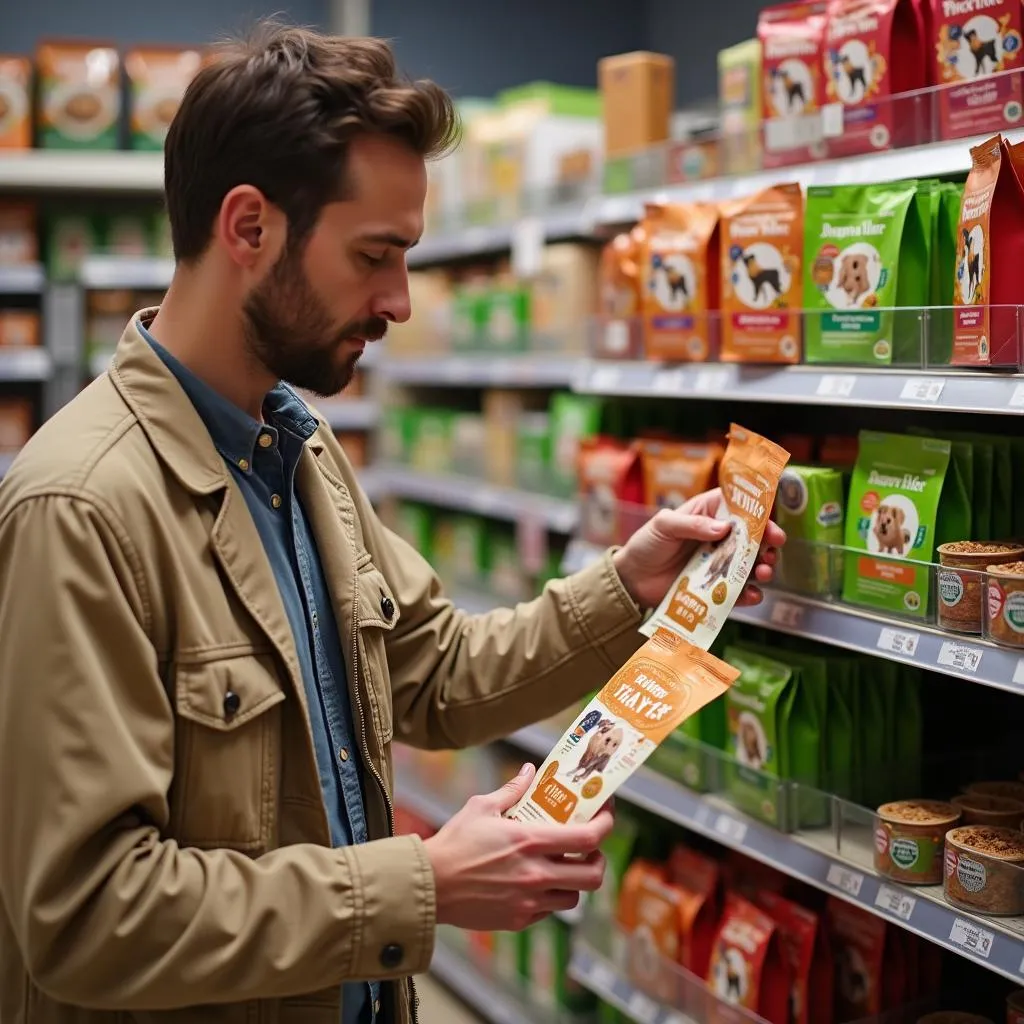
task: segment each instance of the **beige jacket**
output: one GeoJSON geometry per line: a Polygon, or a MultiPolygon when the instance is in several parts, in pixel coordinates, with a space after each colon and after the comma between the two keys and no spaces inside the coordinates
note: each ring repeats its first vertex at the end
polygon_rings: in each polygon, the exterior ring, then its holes
{"type": "MultiPolygon", "coordinates": [[[[344,639],[355,725],[367,771],[366,807],[371,843],[331,849],[294,643],[273,575],[244,500],[187,397],[133,325],[128,326],[110,370],[38,431],[0,487],[0,1021],[4,1024],[172,1024],[339,1024],[339,982],[355,979],[402,980],[429,967],[434,940],[435,897],[432,871],[419,838],[393,836],[391,741],[438,749],[484,743],[555,712],[603,682],[639,646],[638,614],[607,558],[516,609],[473,618],[452,608],[423,557],[379,523],[331,431],[322,426],[304,452],[296,480],[316,536],[344,639]]],[[[383,1020],[405,1024],[413,1015],[410,984],[385,984],[383,1020]]]]}

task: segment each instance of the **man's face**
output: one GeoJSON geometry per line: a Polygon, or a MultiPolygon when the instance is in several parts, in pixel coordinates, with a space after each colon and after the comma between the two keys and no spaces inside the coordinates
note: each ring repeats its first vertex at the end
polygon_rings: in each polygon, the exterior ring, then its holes
{"type": "Polygon", "coordinates": [[[346,170],[349,199],[325,205],[311,234],[300,246],[286,247],[273,266],[247,296],[243,311],[246,336],[252,355],[276,377],[321,397],[337,394],[349,383],[366,344],[383,337],[389,322],[405,322],[411,315],[405,253],[421,237],[427,181],[424,160],[407,147],[386,137],[357,137],[350,148],[346,170]]]}

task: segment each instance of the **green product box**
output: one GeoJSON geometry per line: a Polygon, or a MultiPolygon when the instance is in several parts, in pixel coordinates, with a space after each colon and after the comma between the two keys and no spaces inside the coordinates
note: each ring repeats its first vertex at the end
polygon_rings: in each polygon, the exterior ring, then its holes
{"type": "Polygon", "coordinates": [[[405,464],[411,462],[413,433],[415,428],[415,411],[407,406],[390,405],[385,408],[381,422],[380,440],[381,456],[385,462],[405,464]]]}
{"type": "Polygon", "coordinates": [[[779,581],[785,587],[800,593],[815,595],[831,593],[838,590],[842,563],[841,552],[831,550],[824,545],[842,546],[844,538],[844,485],[842,473],[837,470],[791,464],[785,469],[779,483],[776,510],[777,523],[786,531],[788,540],[779,565],[779,581]]]}
{"type": "Polygon", "coordinates": [[[567,392],[559,392],[553,396],[550,406],[551,440],[551,476],[553,492],[562,495],[574,495],[577,490],[577,460],[581,440],[600,433],[604,404],[602,399],[596,396],[577,395],[567,392]]]}
{"type": "Polygon", "coordinates": [[[457,515],[452,517],[452,578],[458,584],[469,586],[478,586],[485,576],[487,564],[487,522],[484,518],[473,515],[457,515]]]}
{"type": "Polygon", "coordinates": [[[603,168],[603,191],[607,194],[620,194],[634,191],[633,179],[633,160],[628,156],[618,156],[606,159],[603,168]]]}
{"type": "Polygon", "coordinates": [[[613,829],[602,845],[601,849],[606,861],[605,875],[600,888],[589,896],[588,909],[598,919],[610,921],[615,919],[617,913],[620,887],[633,856],[635,847],[641,830],[639,821],[634,813],[620,804],[617,808],[613,829]]]}
{"type": "Polygon", "coordinates": [[[571,956],[572,928],[557,917],[550,917],[524,930],[521,960],[522,978],[536,1003],[551,1011],[563,1010],[572,1013],[582,1013],[596,1008],[596,997],[569,976],[568,969],[571,956]]]}
{"type": "Polygon", "coordinates": [[[433,543],[434,523],[434,511],[431,507],[415,502],[401,501],[396,504],[396,516],[395,531],[421,554],[429,563],[434,561],[433,543]]]}
{"type": "Polygon", "coordinates": [[[419,409],[410,411],[412,423],[410,429],[410,462],[414,468],[423,472],[442,474],[452,472],[452,443],[455,414],[446,409],[419,409]]]}
{"type": "Polygon", "coordinates": [[[650,756],[649,763],[653,770],[698,792],[715,792],[721,787],[722,765],[722,751],[726,744],[726,709],[724,696],[713,701],[688,719],[668,736],[650,756]]]}
{"type": "Polygon", "coordinates": [[[484,334],[487,311],[487,295],[477,285],[465,285],[454,290],[452,298],[450,334],[452,350],[457,352],[478,351],[484,346],[484,334]]]}
{"type": "Polygon", "coordinates": [[[529,588],[521,564],[516,536],[514,528],[504,523],[490,522],[487,529],[486,552],[485,556],[486,560],[487,585],[489,592],[500,599],[516,603],[529,598],[529,588]]]}
{"type": "Polygon", "coordinates": [[[516,422],[516,475],[518,486],[524,490],[536,493],[544,493],[550,482],[552,453],[551,422],[551,414],[544,412],[523,413],[516,422]]]}
{"type": "Polygon", "coordinates": [[[484,477],[487,471],[486,424],[484,417],[478,412],[458,412],[453,414],[451,450],[452,470],[457,474],[475,477],[484,477]]]}
{"type": "Polygon", "coordinates": [[[487,290],[483,298],[481,315],[484,346],[488,351],[501,352],[522,352],[528,350],[530,343],[531,317],[531,292],[525,286],[513,285],[497,285],[487,290]]]}
{"type": "Polygon", "coordinates": [[[55,281],[77,281],[82,261],[87,257],[102,251],[104,239],[101,218],[86,212],[71,210],[54,210],[46,216],[46,258],[48,279],[55,281]]]}
{"type": "Polygon", "coordinates": [[[121,62],[117,48],[92,41],[42,43],[36,51],[37,91],[36,103],[37,143],[41,149],[75,150],[113,150],[118,148],[121,124],[122,100],[121,62]]]}
{"type": "Polygon", "coordinates": [[[435,512],[433,517],[432,544],[432,567],[443,582],[449,585],[454,584],[456,543],[455,536],[455,516],[449,513],[435,512]]]}

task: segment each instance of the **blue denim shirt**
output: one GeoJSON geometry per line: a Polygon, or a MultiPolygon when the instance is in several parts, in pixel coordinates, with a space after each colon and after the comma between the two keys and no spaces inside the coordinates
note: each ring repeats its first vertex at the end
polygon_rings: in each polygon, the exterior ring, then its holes
{"type": "MultiPolygon", "coordinates": [[[[179,382],[193,404],[238,483],[253,518],[275,576],[294,637],[309,709],[318,773],[334,846],[367,842],[367,828],[362,792],[362,764],[355,738],[343,649],[314,535],[295,488],[295,475],[302,449],[317,427],[317,422],[297,396],[283,383],[268,393],[264,405],[264,424],[255,420],[195,376],[140,326],[143,335],[179,382]]],[[[380,983],[349,983],[344,986],[342,1024],[363,1024],[374,1021],[380,983]]]]}

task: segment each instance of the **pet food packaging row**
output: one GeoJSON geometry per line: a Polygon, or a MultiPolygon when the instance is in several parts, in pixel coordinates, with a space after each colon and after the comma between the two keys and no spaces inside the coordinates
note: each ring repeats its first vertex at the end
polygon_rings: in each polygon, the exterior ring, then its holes
{"type": "Polygon", "coordinates": [[[98,42],[72,41],[46,41],[40,44],[34,58],[0,55],[0,149],[23,149],[35,145],[48,149],[117,149],[120,141],[123,87],[122,70],[128,81],[130,149],[161,150],[167,131],[187,86],[201,66],[204,57],[198,49],[157,46],[131,48],[122,55],[115,46],[98,42]]]}

